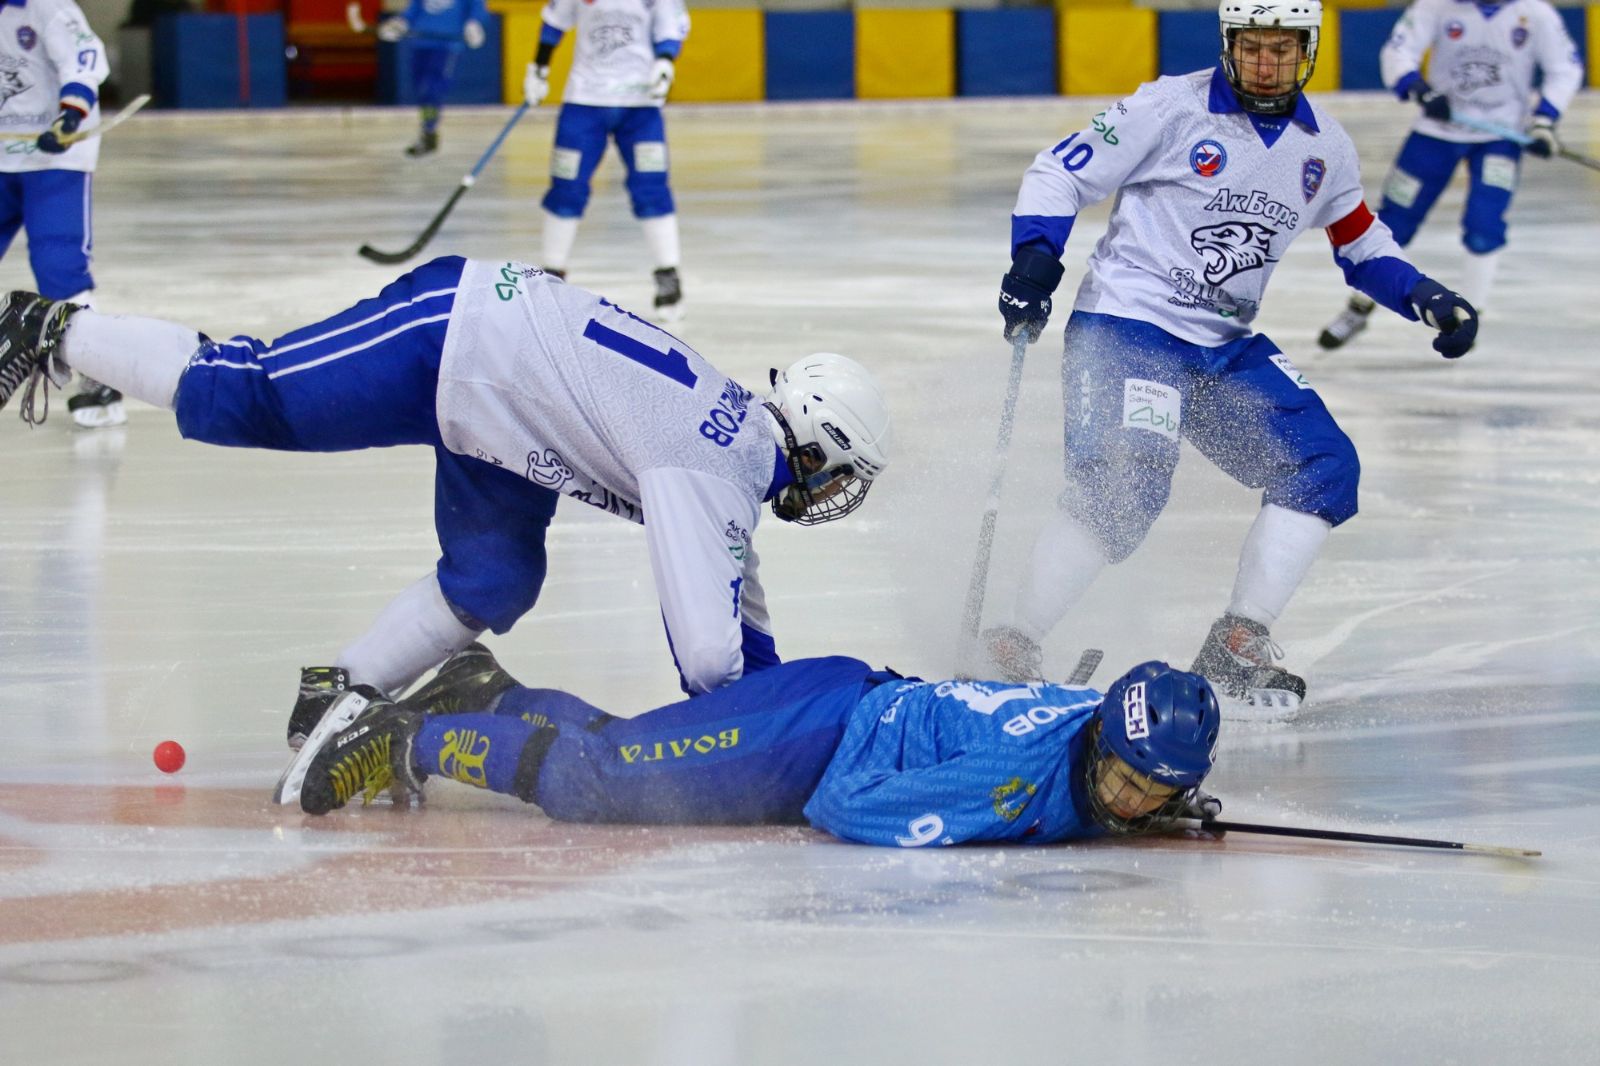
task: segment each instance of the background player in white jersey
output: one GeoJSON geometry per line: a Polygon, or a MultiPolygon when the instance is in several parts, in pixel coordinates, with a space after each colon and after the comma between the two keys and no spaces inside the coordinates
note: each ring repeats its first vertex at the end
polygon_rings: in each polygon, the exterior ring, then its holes
{"type": "Polygon", "coordinates": [[[221,445],[320,452],[421,443],[436,451],[435,522],[443,554],[434,570],[401,594],[328,668],[308,668],[289,728],[291,747],[303,741],[342,691],[357,683],[394,696],[489,628],[503,634],[535,604],[546,572],[545,530],[562,495],[643,524],[667,633],[687,693],[704,693],[777,661],[751,539],[764,501],[780,519],[808,525],[840,517],[858,506],[887,461],[891,433],[885,399],[867,370],[841,355],[811,355],[779,374],[763,403],[680,340],[606,300],[530,266],[449,258],[435,260],[389,284],[377,297],[269,343],[245,336],[217,343],[187,327],[153,319],[104,315],[26,293],[11,293],[0,310],[0,405],[24,385],[24,414],[69,365],[109,382],[142,400],[174,410],[183,436],[221,445]]]}
{"type": "Polygon", "coordinates": [[[1348,282],[1403,316],[1440,328],[1433,347],[1451,359],[1470,349],[1477,326],[1467,302],[1414,269],[1363,202],[1357,155],[1344,129],[1300,93],[1314,66],[1321,9],[1316,0],[1224,0],[1220,8],[1223,60],[1215,70],[1157,79],[1094,118],[1092,126],[1041,152],[1024,177],[1012,223],[1013,266],[1000,285],[1006,339],[1037,339],[1064,269],[1059,258],[1079,210],[1116,193],[1108,231],[1093,251],[1066,330],[1063,366],[1067,491],[1032,553],[1011,624],[988,631],[988,649],[1003,677],[1038,677],[1041,638],[1061,619],[1106,564],[1123,561],[1137,548],[1166,503],[1182,439],[1187,439],[1235,480],[1263,491],[1261,510],[1244,544],[1236,585],[1225,613],[1212,627],[1193,666],[1230,702],[1293,708],[1305,694],[1303,680],[1277,667],[1269,631],[1316,556],[1330,529],[1355,515],[1358,465],[1353,446],[1307,381],[1267,337],[1250,332],[1271,273],[1289,243],[1306,229],[1325,228],[1348,282]]]}
{"type": "Polygon", "coordinates": [[[674,77],[674,64],[689,30],[689,17],[682,0],[547,0],[537,52],[527,70],[524,86],[527,103],[537,105],[548,95],[550,58],[566,31],[575,30],[575,53],[563,94],[551,159],[551,185],[544,198],[543,267],[564,278],[579,224],[590,196],[591,180],[610,139],[614,140],[627,172],[626,185],[634,216],[640,220],[653,263],[654,307],[662,321],[675,321],[682,315],[679,233],[669,178],[669,164],[662,110],[674,77]]]}
{"type": "MultiPolygon", "coordinates": [[[[39,292],[50,298],[87,302],[94,284],[90,269],[92,245],[92,177],[98,158],[99,138],[90,138],[64,145],[60,139],[99,119],[98,87],[110,75],[104,47],[73,0],[25,0],[0,5],[0,132],[39,134],[34,143],[15,142],[0,155],[0,256],[22,228],[27,232],[30,263],[39,292]]],[[[87,428],[125,423],[121,394],[87,378],[68,404],[74,421],[87,428]]]]}
{"type": "MultiPolygon", "coordinates": [[[[1574,46],[1557,11],[1544,0],[1508,0],[1502,4],[1466,0],[1417,0],[1399,20],[1379,55],[1383,80],[1401,99],[1417,102],[1422,109],[1385,182],[1378,217],[1390,228],[1399,246],[1407,246],[1460,163],[1468,165],[1469,187],[1462,218],[1462,240],[1466,253],[1461,292],[1480,311],[1489,295],[1507,230],[1506,217],[1518,179],[1522,147],[1509,140],[1455,123],[1462,119],[1528,132],[1534,139],[1527,152],[1548,159],[1558,145],[1554,126],[1582,83],[1583,71],[1574,46]],[[1430,52],[1431,85],[1421,74],[1424,53],[1430,52]],[[1542,72],[1542,86],[1535,90],[1537,72],[1542,72]]],[[[1359,291],[1318,337],[1322,348],[1338,348],[1366,326],[1374,302],[1359,291]]]]}
{"type": "Polygon", "coordinates": [[[463,45],[470,49],[479,49],[486,41],[485,24],[488,18],[485,0],[411,0],[404,12],[381,23],[377,32],[380,39],[393,43],[409,37],[413,44],[411,55],[413,88],[419,104],[421,124],[418,140],[406,148],[406,154],[414,158],[436,151],[439,143],[437,129],[441,109],[454,78],[454,70],[463,45]]]}

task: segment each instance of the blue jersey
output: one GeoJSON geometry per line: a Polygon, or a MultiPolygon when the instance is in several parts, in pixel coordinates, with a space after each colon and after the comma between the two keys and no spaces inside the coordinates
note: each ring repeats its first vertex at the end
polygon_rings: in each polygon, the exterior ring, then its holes
{"type": "Polygon", "coordinates": [[[485,0],[411,0],[404,13],[412,37],[449,41],[462,41],[465,23],[471,20],[487,26],[488,16],[485,0]]]}
{"type": "Polygon", "coordinates": [[[879,685],[864,695],[851,713],[844,737],[804,810],[811,824],[843,839],[877,845],[910,847],[978,841],[1042,843],[1101,835],[1104,831],[1091,819],[1082,785],[1070,768],[1080,762],[1088,725],[1103,696],[1093,689],[1040,684],[1020,686],[991,682],[901,680],[879,685]]]}

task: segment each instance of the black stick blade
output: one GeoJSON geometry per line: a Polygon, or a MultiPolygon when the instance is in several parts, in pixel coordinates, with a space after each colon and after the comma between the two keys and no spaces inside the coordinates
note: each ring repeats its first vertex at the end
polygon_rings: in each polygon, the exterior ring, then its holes
{"type": "Polygon", "coordinates": [[[416,247],[409,248],[399,252],[386,252],[364,243],[358,250],[359,255],[375,263],[389,265],[401,263],[413,257],[420,248],[416,247]]]}

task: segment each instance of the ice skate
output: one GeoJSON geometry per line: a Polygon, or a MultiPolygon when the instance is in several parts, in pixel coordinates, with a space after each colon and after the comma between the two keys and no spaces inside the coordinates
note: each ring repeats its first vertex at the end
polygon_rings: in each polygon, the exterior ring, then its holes
{"type": "MultiPolygon", "coordinates": [[[[278,781],[273,796],[273,803],[289,805],[298,802],[307,773],[318,752],[336,736],[344,731],[371,706],[388,705],[392,702],[370,686],[356,685],[338,693],[326,704],[320,718],[310,730],[278,781]]],[[[311,668],[326,670],[334,668],[311,668]]]]}
{"type": "Polygon", "coordinates": [[[1011,683],[1032,683],[1042,680],[1042,651],[1037,641],[1015,627],[1004,625],[984,630],[982,643],[995,679],[1011,683]]]}
{"type": "Polygon", "coordinates": [[[406,155],[411,158],[417,158],[431,154],[438,150],[439,138],[435,130],[423,129],[419,131],[418,139],[404,150],[406,155]]]}
{"type": "Polygon", "coordinates": [[[1267,627],[1246,618],[1226,614],[1214,623],[1190,670],[1208,679],[1214,686],[1224,718],[1258,721],[1279,721],[1291,719],[1299,712],[1306,692],[1305,680],[1273,664],[1284,655],[1282,650],[1270,637],[1267,627]]]}
{"type": "Polygon", "coordinates": [[[432,679],[399,703],[403,708],[427,715],[461,713],[490,712],[499,696],[519,684],[498,663],[491,652],[481,643],[473,643],[447,660],[432,679]]]}
{"type": "Polygon", "coordinates": [[[351,687],[347,671],[337,667],[306,667],[301,669],[301,677],[297,700],[291,713],[287,731],[288,746],[295,751],[301,749],[326,712],[351,687]]]}
{"type": "Polygon", "coordinates": [[[67,406],[74,422],[82,428],[100,428],[124,425],[127,419],[123,405],[123,393],[86,376],[80,376],[80,390],[68,399],[67,406]]]}
{"type": "Polygon", "coordinates": [[[1347,305],[1319,334],[1318,345],[1324,349],[1335,349],[1341,347],[1367,327],[1370,315],[1376,303],[1360,293],[1352,295],[1347,305]]]}
{"type": "Polygon", "coordinates": [[[31,292],[15,291],[7,294],[0,306],[0,409],[19,391],[23,392],[21,417],[31,425],[44,422],[48,410],[48,385],[64,386],[70,374],[56,356],[70,316],[81,308],[77,305],[62,301],[53,301],[31,292]],[[44,403],[36,409],[36,400],[44,403]],[[42,384],[45,392],[39,393],[42,384]]]}
{"type": "Polygon", "coordinates": [[[359,794],[366,805],[387,790],[396,806],[408,806],[421,800],[426,776],[411,763],[417,735],[425,719],[423,715],[388,701],[369,689],[373,703],[348,727],[308,744],[302,755],[310,755],[301,783],[298,802],[306,813],[319,815],[341,808],[359,794]]]}
{"type": "Polygon", "coordinates": [[[680,321],[683,316],[682,289],[677,267],[666,267],[653,271],[653,277],[655,285],[654,310],[656,318],[660,321],[669,323],[680,321]]]}

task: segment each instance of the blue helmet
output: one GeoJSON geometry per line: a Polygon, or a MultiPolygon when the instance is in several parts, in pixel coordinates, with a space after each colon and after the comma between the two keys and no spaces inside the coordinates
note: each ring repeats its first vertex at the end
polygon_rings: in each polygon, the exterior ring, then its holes
{"type": "Polygon", "coordinates": [[[1120,832],[1162,828],[1183,813],[1188,798],[1213,768],[1221,714],[1213,689],[1203,676],[1174,669],[1164,662],[1150,661],[1134,667],[1110,686],[1098,711],[1093,751],[1086,763],[1087,792],[1094,817],[1106,828],[1120,832]],[[1145,784],[1118,778],[1113,789],[1102,780],[1110,755],[1141,776],[1145,784]],[[1113,807],[1138,808],[1137,814],[1121,813],[1113,807]],[[1152,802],[1158,792],[1162,802],[1152,802]]]}

